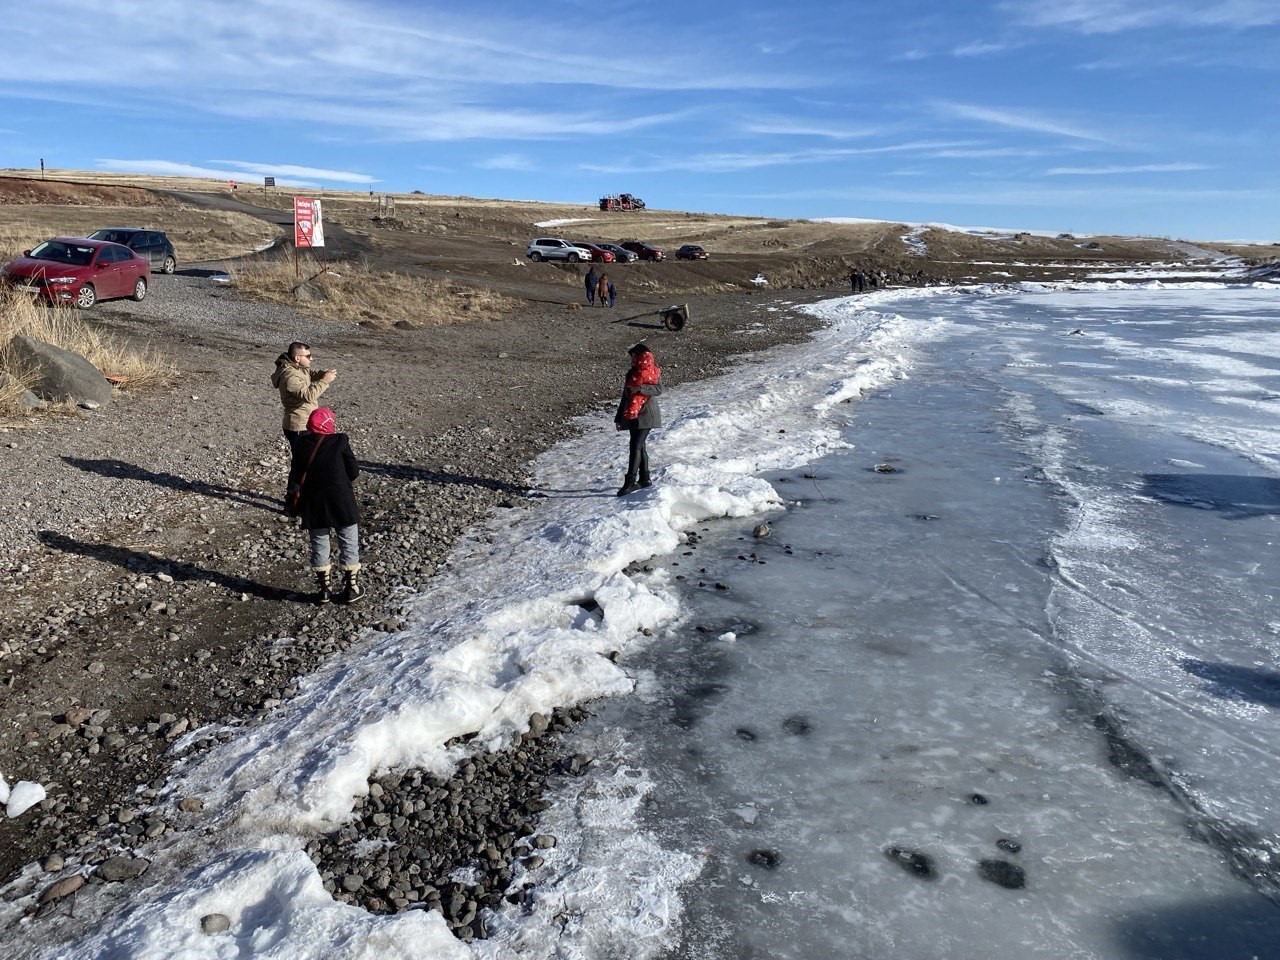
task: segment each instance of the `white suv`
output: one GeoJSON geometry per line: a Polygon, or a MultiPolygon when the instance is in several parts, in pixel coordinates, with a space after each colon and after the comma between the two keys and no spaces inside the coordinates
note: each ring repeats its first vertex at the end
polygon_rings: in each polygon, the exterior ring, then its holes
{"type": "Polygon", "coordinates": [[[583,248],[577,247],[565,240],[556,238],[538,238],[531,241],[527,248],[525,256],[535,262],[560,259],[573,263],[592,260],[592,252],[583,248]]]}

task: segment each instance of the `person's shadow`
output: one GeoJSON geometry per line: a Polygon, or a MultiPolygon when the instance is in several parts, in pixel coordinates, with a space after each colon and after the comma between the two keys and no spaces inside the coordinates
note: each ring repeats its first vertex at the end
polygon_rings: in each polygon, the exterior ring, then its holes
{"type": "Polygon", "coordinates": [[[1267,707],[1280,709],[1280,673],[1273,670],[1228,663],[1213,663],[1191,658],[1182,658],[1178,663],[1185,671],[1208,682],[1206,692],[1221,699],[1252,702],[1267,707]]]}
{"type": "Polygon", "coordinates": [[[1280,513],[1280,477],[1207,474],[1141,474],[1142,494],[1155,500],[1177,506],[1217,511],[1226,519],[1237,520],[1280,513]]]}
{"type": "Polygon", "coordinates": [[[174,474],[157,472],[119,460],[107,459],[94,460],[63,456],[64,462],[81,470],[112,478],[134,480],[185,492],[189,492],[226,500],[257,508],[278,512],[282,504],[281,499],[250,490],[185,478],[174,474]]]}
{"type": "Polygon", "coordinates": [[[360,460],[359,465],[361,471],[372,476],[378,476],[394,480],[409,480],[441,485],[462,485],[488,489],[520,496],[525,496],[529,488],[497,479],[429,470],[409,465],[371,462],[360,460]]]}
{"type": "Polygon", "coordinates": [[[95,544],[73,538],[57,532],[39,531],[38,537],[43,544],[52,549],[66,553],[75,554],[137,572],[165,572],[178,581],[195,581],[212,582],[234,593],[245,594],[272,601],[280,601],[295,596],[297,592],[268,586],[243,577],[233,576],[186,562],[162,560],[139,551],[107,544],[95,544]]]}

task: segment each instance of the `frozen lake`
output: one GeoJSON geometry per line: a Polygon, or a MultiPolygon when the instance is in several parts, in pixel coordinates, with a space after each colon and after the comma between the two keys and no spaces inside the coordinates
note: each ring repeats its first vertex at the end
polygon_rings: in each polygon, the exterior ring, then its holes
{"type": "Polygon", "coordinates": [[[996,957],[1198,958],[1272,956],[1280,930],[1273,860],[1280,810],[1273,801],[1280,680],[1275,600],[1280,390],[1280,313],[1273,293],[1138,292],[1001,295],[895,305],[899,316],[948,319],[949,329],[916,356],[911,376],[846,408],[844,436],[855,448],[770,477],[789,504],[763,541],[750,535],[756,518],[698,524],[696,541],[656,565],[651,576],[681,593],[682,621],[637,664],[641,696],[610,703],[583,735],[603,764],[638,763],[656,782],[642,823],[672,849],[703,854],[706,866],[689,891],[679,957],[996,957]]]}

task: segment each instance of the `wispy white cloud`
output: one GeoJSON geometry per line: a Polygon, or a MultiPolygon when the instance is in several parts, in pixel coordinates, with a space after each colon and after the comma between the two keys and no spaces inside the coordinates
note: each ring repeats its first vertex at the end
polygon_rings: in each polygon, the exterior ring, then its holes
{"type": "Polygon", "coordinates": [[[1201,28],[1220,28],[1232,30],[1250,30],[1280,22],[1280,6],[1272,0],[1130,0],[1058,0],[1048,3],[1037,0],[1008,0],[1000,5],[1020,24],[1035,27],[1058,27],[1086,34],[1106,34],[1160,27],[1201,28]]]}
{"type": "Polygon", "coordinates": [[[1003,52],[1009,49],[1009,45],[1001,42],[981,41],[973,41],[953,48],[952,52],[955,57],[978,57],[1003,52]]]}
{"type": "Polygon", "coordinates": [[[874,135],[881,132],[878,128],[816,123],[810,121],[785,118],[760,118],[745,122],[742,127],[743,132],[754,134],[788,136],[811,136],[839,140],[860,138],[874,135]]]}
{"type": "Polygon", "coordinates": [[[185,162],[159,159],[141,159],[99,158],[94,161],[102,168],[118,172],[180,177],[194,177],[218,179],[239,179],[247,174],[267,176],[275,176],[278,185],[314,187],[321,181],[352,183],[378,183],[378,179],[358,173],[326,170],[301,166],[264,164],[240,161],[205,161],[220,166],[205,166],[185,162]]]}
{"type": "Polygon", "coordinates": [[[533,162],[524,155],[516,153],[506,153],[489,158],[478,163],[477,166],[482,169],[522,171],[533,169],[533,162]]]}
{"type": "Polygon", "coordinates": [[[1204,170],[1211,168],[1203,164],[1184,162],[1174,162],[1173,163],[1120,166],[1082,167],[1056,167],[1045,171],[1046,175],[1052,176],[1063,175],[1118,175],[1140,173],[1181,172],[1204,170]]]}
{"type": "Polygon", "coordinates": [[[631,173],[678,170],[705,173],[727,173],[779,166],[802,164],[822,164],[855,157],[902,153],[916,153],[927,155],[933,151],[965,144],[960,142],[917,141],[913,142],[861,148],[827,148],[766,152],[730,152],[690,154],[606,164],[582,164],[581,169],[596,172],[631,173]]]}
{"type": "Polygon", "coordinates": [[[222,165],[248,173],[281,177],[302,177],[323,181],[367,184],[382,182],[377,178],[365,173],[334,170],[288,164],[273,164],[244,161],[215,159],[206,162],[222,165]]]}
{"type": "Polygon", "coordinates": [[[1065,122],[1033,110],[993,107],[939,100],[936,105],[940,112],[954,118],[976,121],[1005,128],[1053,135],[1094,142],[1110,142],[1109,138],[1097,132],[1065,122]]]}

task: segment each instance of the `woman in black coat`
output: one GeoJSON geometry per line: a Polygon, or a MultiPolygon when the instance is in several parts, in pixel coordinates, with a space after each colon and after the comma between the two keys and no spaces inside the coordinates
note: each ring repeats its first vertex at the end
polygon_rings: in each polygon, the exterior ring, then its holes
{"type": "Polygon", "coordinates": [[[339,569],[346,579],[340,600],[345,603],[353,603],[363,598],[365,592],[358,582],[360,563],[358,532],[359,513],[351,482],[359,475],[359,468],[346,434],[336,433],[335,415],[329,408],[318,408],[311,413],[307,423],[307,433],[298,439],[289,487],[297,486],[299,492],[296,512],[310,537],[310,569],[314,572],[319,590],[318,603],[328,603],[333,595],[330,589],[330,529],[336,531],[339,553],[339,569]]]}

